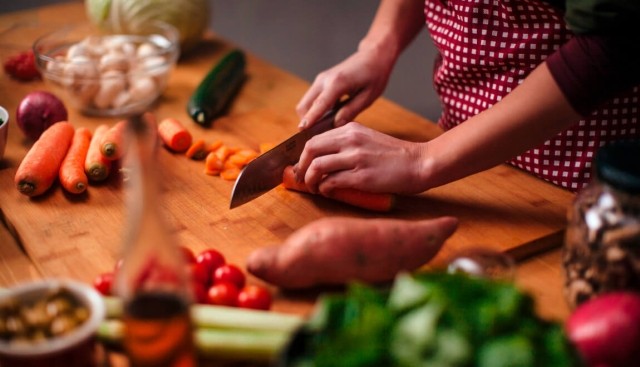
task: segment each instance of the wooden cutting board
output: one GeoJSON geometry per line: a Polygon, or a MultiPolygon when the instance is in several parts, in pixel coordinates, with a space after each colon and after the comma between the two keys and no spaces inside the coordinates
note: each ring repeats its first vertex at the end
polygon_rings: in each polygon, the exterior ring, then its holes
{"type": "MultiPolygon", "coordinates": [[[[204,163],[161,149],[158,160],[162,175],[163,196],[160,205],[178,242],[197,252],[212,247],[221,250],[230,262],[243,266],[247,255],[255,248],[279,243],[305,224],[325,216],[390,217],[411,220],[450,215],[460,218],[459,228],[431,264],[442,265],[451,256],[461,250],[482,246],[509,252],[519,258],[560,244],[565,222],[565,214],[573,195],[511,167],[500,166],[419,195],[399,198],[397,207],[393,212],[381,215],[364,211],[322,198],[288,191],[279,187],[243,206],[230,210],[229,203],[233,182],[204,174],[204,163]]],[[[31,199],[18,193],[13,182],[16,169],[31,144],[18,130],[15,121],[11,121],[7,153],[0,163],[0,208],[6,222],[13,228],[17,239],[43,276],[71,277],[89,282],[100,272],[111,270],[120,256],[122,235],[126,224],[121,178],[114,174],[106,183],[91,186],[86,194],[77,197],[64,193],[57,184],[44,196],[31,199]]],[[[152,109],[158,118],[175,117],[182,121],[195,137],[211,141],[218,139],[231,146],[256,149],[261,142],[278,143],[296,131],[298,121],[293,108],[308,87],[308,83],[250,55],[248,59],[249,78],[226,116],[216,121],[212,127],[205,128],[191,122],[185,111],[187,99],[209,69],[232,45],[212,34],[195,53],[180,60],[162,97],[152,109]]],[[[382,98],[357,119],[364,124],[394,136],[413,141],[429,140],[441,133],[436,125],[382,98]]],[[[0,104],[14,112],[22,97],[30,91],[49,88],[42,82],[20,83],[2,75],[0,79],[0,104]]],[[[274,308],[282,311],[299,310],[299,303],[309,304],[304,294],[277,294],[274,308]]],[[[87,117],[70,108],[69,120],[75,125],[94,129],[101,123],[114,124],[118,119],[87,117]]],[[[79,12],[77,3],[51,8],[65,14],[79,12]]],[[[0,17],[2,24],[11,23],[15,14],[0,17]]],[[[14,51],[1,46],[0,52],[14,51]]]]}

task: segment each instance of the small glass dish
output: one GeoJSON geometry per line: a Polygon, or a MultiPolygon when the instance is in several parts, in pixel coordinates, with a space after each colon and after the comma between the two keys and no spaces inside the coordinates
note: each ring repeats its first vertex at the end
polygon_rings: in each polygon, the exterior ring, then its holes
{"type": "Polygon", "coordinates": [[[449,262],[447,268],[447,272],[452,273],[465,273],[474,276],[482,277],[494,280],[509,281],[514,280],[516,269],[515,262],[511,256],[502,252],[486,248],[475,248],[462,251],[454,255],[449,262]]]}
{"type": "Polygon", "coordinates": [[[99,293],[89,285],[77,281],[64,279],[50,279],[21,284],[0,292],[0,315],[3,326],[0,339],[0,365],[7,367],[17,366],[21,367],[42,366],[54,367],[71,366],[96,366],[100,355],[97,347],[96,336],[98,328],[105,316],[105,305],[99,293]]]}
{"type": "Polygon", "coordinates": [[[179,57],[179,33],[173,26],[162,22],[151,22],[134,34],[109,34],[101,33],[88,26],[78,26],[59,29],[38,38],[33,45],[36,64],[44,79],[63,100],[88,115],[101,116],[123,116],[144,111],[157,100],[166,87],[169,76],[179,57]]]}

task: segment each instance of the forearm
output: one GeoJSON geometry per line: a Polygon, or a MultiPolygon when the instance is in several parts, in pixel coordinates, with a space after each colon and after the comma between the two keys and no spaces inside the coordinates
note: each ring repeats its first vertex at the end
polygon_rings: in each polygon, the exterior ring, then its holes
{"type": "Polygon", "coordinates": [[[383,50],[395,60],[400,54],[415,37],[424,26],[425,19],[424,14],[424,1],[418,0],[382,0],[378,8],[377,12],[366,36],[360,42],[358,49],[369,48],[378,48],[383,50]]]}
{"type": "Polygon", "coordinates": [[[426,189],[433,188],[490,168],[506,161],[542,143],[558,133],[566,129],[579,120],[580,116],[570,105],[550,73],[545,62],[539,66],[516,88],[501,101],[484,111],[422,146],[422,166],[420,179],[426,189]]]}

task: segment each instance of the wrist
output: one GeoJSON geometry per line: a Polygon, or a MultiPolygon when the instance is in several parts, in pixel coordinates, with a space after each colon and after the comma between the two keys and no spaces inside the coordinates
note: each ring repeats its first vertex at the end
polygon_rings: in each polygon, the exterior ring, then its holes
{"type": "Polygon", "coordinates": [[[413,159],[414,165],[408,170],[411,174],[409,178],[410,185],[408,190],[412,193],[418,193],[426,191],[434,187],[431,177],[434,177],[435,161],[429,154],[427,143],[413,143],[415,148],[413,155],[413,159]]]}
{"type": "Polygon", "coordinates": [[[433,177],[436,177],[434,173],[436,170],[436,162],[432,155],[429,154],[429,150],[428,143],[417,143],[416,148],[416,155],[415,159],[416,165],[414,171],[414,176],[412,180],[415,184],[415,192],[423,192],[428,190],[437,186],[433,181],[433,177]]]}
{"type": "Polygon", "coordinates": [[[400,54],[401,50],[398,44],[389,38],[367,36],[360,41],[356,50],[359,52],[373,53],[377,60],[384,60],[387,65],[392,66],[396,61],[400,54]]]}

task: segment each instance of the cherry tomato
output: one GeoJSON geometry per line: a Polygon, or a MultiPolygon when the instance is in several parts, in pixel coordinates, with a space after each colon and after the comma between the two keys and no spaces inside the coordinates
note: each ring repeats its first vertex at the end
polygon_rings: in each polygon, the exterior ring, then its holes
{"type": "Polygon", "coordinates": [[[211,284],[213,279],[213,275],[216,269],[226,263],[224,256],[221,253],[214,249],[209,249],[201,252],[196,258],[195,264],[192,275],[194,279],[202,283],[208,288],[211,284]]]}
{"type": "Polygon", "coordinates": [[[241,289],[245,284],[245,276],[241,269],[236,266],[232,264],[224,264],[216,269],[213,275],[213,283],[214,285],[220,282],[229,282],[235,284],[238,289],[241,289]]]}
{"type": "Polygon", "coordinates": [[[114,274],[111,272],[107,272],[100,274],[95,278],[93,282],[94,288],[100,292],[101,294],[106,296],[111,295],[112,291],[112,286],[114,278],[114,274]]]}
{"type": "Polygon", "coordinates": [[[215,284],[208,289],[207,296],[207,303],[215,305],[228,306],[235,307],[237,304],[239,291],[237,287],[232,283],[228,282],[220,282],[215,284]]]}
{"type": "Polygon", "coordinates": [[[269,310],[271,306],[272,302],[272,298],[270,292],[266,288],[256,285],[247,285],[241,289],[238,295],[237,306],[243,308],[247,308],[261,310],[269,310]]]}
{"type": "Polygon", "coordinates": [[[206,304],[208,301],[208,288],[201,283],[196,281],[192,281],[193,293],[194,298],[196,302],[202,304],[206,304]]]}
{"type": "Polygon", "coordinates": [[[183,254],[185,259],[185,263],[190,264],[192,264],[196,262],[196,257],[191,249],[188,248],[184,246],[180,246],[180,249],[183,254]]]}

